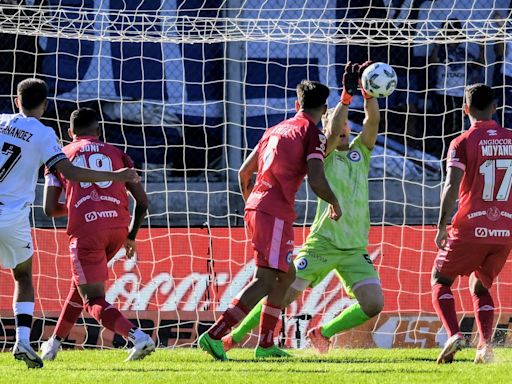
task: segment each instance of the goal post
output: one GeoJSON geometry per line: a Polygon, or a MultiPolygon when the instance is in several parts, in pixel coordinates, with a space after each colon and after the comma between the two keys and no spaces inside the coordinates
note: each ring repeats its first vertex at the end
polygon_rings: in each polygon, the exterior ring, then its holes
{"type": "MultiPolygon", "coordinates": [[[[385,295],[384,313],[364,326],[337,337],[338,346],[431,347],[442,343],[447,337],[430,304],[430,275],[435,248],[433,241],[444,174],[443,166],[448,143],[467,126],[462,113],[462,87],[477,80],[494,86],[498,95],[498,119],[507,125],[512,103],[512,32],[509,1],[327,0],[210,0],[201,2],[150,0],[135,2],[119,0],[27,0],[21,3],[7,0],[0,3],[0,104],[3,113],[12,113],[16,83],[28,76],[44,78],[50,86],[50,105],[43,121],[54,128],[65,145],[69,140],[66,132],[71,111],[79,106],[95,107],[101,119],[102,138],[128,152],[141,172],[150,201],[149,215],[138,239],[139,252],[135,261],[125,259],[121,252],[112,262],[106,296],[164,347],[191,345],[249,280],[255,268],[243,223],[243,204],[237,183],[237,170],[267,128],[294,114],[295,87],[302,79],[319,80],[330,87],[329,107],[335,107],[341,93],[343,69],[347,61],[383,61],[392,65],[398,74],[398,89],[388,99],[379,99],[382,121],[369,175],[371,228],[368,252],[380,274],[385,295]]],[[[42,211],[42,185],[40,180],[32,216],[35,252],[34,267],[37,318],[32,334],[33,342],[41,342],[51,334],[70,283],[69,252],[63,221],[46,219],[42,211]]],[[[301,349],[307,328],[330,319],[352,303],[333,274],[289,307],[283,319],[282,343],[301,349]]],[[[126,345],[122,338],[103,330],[84,314],[66,342],[69,346],[113,348],[126,345]]],[[[494,289],[498,309],[496,341],[508,346],[512,273],[508,262],[494,289]]],[[[0,296],[1,345],[8,349],[13,341],[12,286],[8,270],[0,270],[2,285],[0,296]]],[[[307,234],[316,209],[316,197],[304,183],[297,196],[296,242],[299,247],[307,234]]],[[[466,280],[462,279],[454,285],[463,332],[470,334],[476,332],[466,280]]],[[[352,134],[361,131],[363,98],[355,95],[349,116],[352,134]]]]}

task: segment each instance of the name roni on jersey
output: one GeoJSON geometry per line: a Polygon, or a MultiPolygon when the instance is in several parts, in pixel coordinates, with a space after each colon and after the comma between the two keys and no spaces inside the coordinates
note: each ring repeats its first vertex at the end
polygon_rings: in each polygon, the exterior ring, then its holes
{"type": "Polygon", "coordinates": [[[512,139],[506,138],[501,139],[488,139],[480,140],[479,145],[481,148],[482,156],[512,156],[512,139]]]}

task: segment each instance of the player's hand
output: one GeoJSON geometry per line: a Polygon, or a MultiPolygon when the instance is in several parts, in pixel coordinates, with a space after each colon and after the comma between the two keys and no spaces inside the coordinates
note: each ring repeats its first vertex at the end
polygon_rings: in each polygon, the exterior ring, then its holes
{"type": "Polygon", "coordinates": [[[122,168],[113,172],[116,173],[118,178],[116,181],[128,183],[126,182],[136,183],[140,182],[140,177],[134,169],[130,168],[122,168]]]}
{"type": "Polygon", "coordinates": [[[359,66],[359,72],[358,70],[359,79],[360,79],[365,69],[369,67],[369,66],[373,64],[373,61],[369,60],[359,66]]]}
{"type": "Polygon", "coordinates": [[[136,252],[136,244],[135,240],[127,239],[125,240],[124,247],[126,251],[126,257],[129,259],[133,258],[136,252]]]}
{"type": "Polygon", "coordinates": [[[353,64],[350,62],[348,62],[345,67],[345,71],[343,77],[343,87],[344,91],[348,93],[349,95],[353,96],[357,90],[359,82],[359,64],[353,64]]]}
{"type": "Polygon", "coordinates": [[[446,227],[439,227],[435,238],[435,242],[439,250],[445,250],[448,238],[448,233],[446,229],[446,227]]]}
{"type": "Polygon", "coordinates": [[[342,214],[342,211],[338,203],[334,204],[332,204],[329,206],[330,214],[330,218],[333,220],[337,221],[341,218],[342,214]]]}

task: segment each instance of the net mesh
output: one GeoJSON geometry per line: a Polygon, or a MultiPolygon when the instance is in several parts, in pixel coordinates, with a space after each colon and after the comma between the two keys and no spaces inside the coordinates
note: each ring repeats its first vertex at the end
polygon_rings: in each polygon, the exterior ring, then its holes
{"type": "MultiPolygon", "coordinates": [[[[106,295],[155,338],[161,346],[191,345],[250,279],[254,266],[243,223],[243,203],[238,191],[236,170],[262,135],[263,130],[294,114],[295,85],[303,79],[319,80],[331,88],[328,104],[333,107],[339,99],[345,62],[384,61],[395,67],[399,80],[396,93],[380,101],[382,123],[370,170],[370,209],[372,226],[368,251],[381,275],[386,301],[384,313],[364,327],[338,337],[338,345],[367,346],[434,346],[446,337],[430,303],[429,277],[435,252],[433,241],[446,150],[450,141],[466,126],[461,109],[464,84],[480,81],[494,86],[499,97],[498,120],[508,121],[512,80],[510,1],[325,0],[229,1],[218,0],[192,1],[55,0],[18,2],[3,0],[0,9],[0,109],[11,113],[16,84],[28,75],[46,79],[51,89],[50,105],[44,119],[66,143],[69,114],[80,105],[96,108],[101,117],[103,139],[126,150],[141,171],[151,204],[145,228],[141,230],[137,262],[125,260],[120,253],[112,263],[112,277],[106,295]]],[[[65,222],[48,220],[41,211],[41,184],[33,212],[37,319],[32,335],[34,341],[45,340],[51,333],[71,280],[65,222]]],[[[344,292],[333,273],[286,311],[281,341],[295,347],[303,347],[306,328],[328,320],[353,302],[344,292]]],[[[102,330],[85,315],[69,337],[69,345],[115,347],[126,345],[120,336],[102,330]]],[[[499,313],[497,338],[506,344],[512,278],[508,264],[494,289],[499,313]]],[[[296,238],[299,245],[306,236],[316,208],[315,195],[304,185],[297,196],[296,238]]],[[[0,297],[5,348],[12,342],[11,285],[8,271],[3,270],[0,297]]],[[[464,313],[463,332],[475,332],[464,278],[455,285],[458,312],[464,313]]],[[[363,98],[356,96],[350,110],[350,125],[354,134],[361,130],[363,98]]]]}

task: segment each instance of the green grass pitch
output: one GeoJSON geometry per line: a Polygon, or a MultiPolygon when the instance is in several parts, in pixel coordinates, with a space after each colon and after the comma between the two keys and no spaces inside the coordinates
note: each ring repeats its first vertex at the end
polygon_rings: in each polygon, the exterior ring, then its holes
{"type": "Polygon", "coordinates": [[[293,360],[253,361],[251,349],[239,349],[228,352],[232,361],[217,363],[199,349],[160,349],[143,361],[123,363],[127,351],[118,350],[61,351],[55,362],[45,362],[45,368],[38,370],[28,370],[24,363],[15,361],[10,353],[0,353],[0,383],[28,384],[85,383],[101,384],[108,383],[164,383],[168,384],[185,383],[255,383],[270,384],[375,383],[383,384],[412,383],[477,383],[509,383],[512,376],[512,349],[504,348],[496,349],[496,362],[488,365],[473,365],[474,349],[468,349],[457,354],[455,363],[441,366],[434,363],[439,349],[395,349],[391,350],[375,349],[338,349],[325,356],[317,356],[311,350],[293,351],[293,360]]]}

